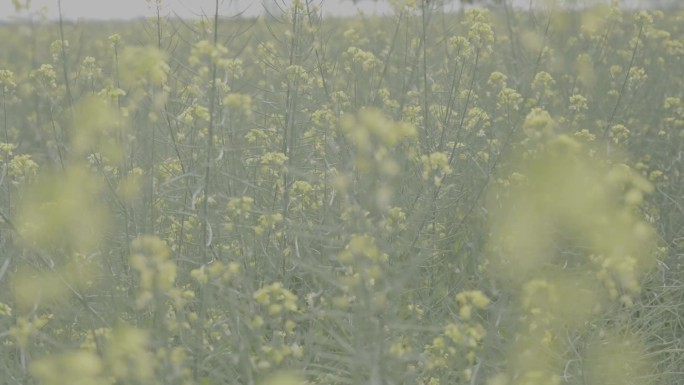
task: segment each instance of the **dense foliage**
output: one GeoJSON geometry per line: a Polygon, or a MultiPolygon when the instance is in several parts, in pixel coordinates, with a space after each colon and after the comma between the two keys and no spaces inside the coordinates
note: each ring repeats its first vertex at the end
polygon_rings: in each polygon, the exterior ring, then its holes
{"type": "Polygon", "coordinates": [[[542,8],[524,13],[504,7],[445,14],[431,1],[396,2],[394,16],[322,20],[313,1],[298,1],[280,16],[253,20],[220,18],[220,12],[193,22],[160,17],[123,23],[21,21],[0,26],[0,214],[0,384],[519,384],[679,384],[684,363],[682,156],[684,149],[684,13],[625,11],[618,6],[572,11],[542,8]]]}

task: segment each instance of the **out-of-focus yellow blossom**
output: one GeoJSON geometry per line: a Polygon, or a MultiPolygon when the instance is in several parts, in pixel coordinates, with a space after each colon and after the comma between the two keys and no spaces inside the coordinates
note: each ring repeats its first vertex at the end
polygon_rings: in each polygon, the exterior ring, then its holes
{"type": "Polygon", "coordinates": [[[47,325],[49,321],[53,318],[52,314],[41,316],[30,319],[26,317],[18,317],[16,320],[16,324],[10,328],[9,333],[16,341],[18,346],[22,348],[26,348],[29,342],[41,329],[47,325]]]}
{"type": "Polygon", "coordinates": [[[209,40],[200,40],[192,47],[190,56],[188,60],[189,64],[194,67],[197,67],[208,64],[204,61],[209,59],[209,62],[217,64],[220,63],[224,55],[228,54],[228,51],[226,47],[220,44],[213,45],[209,40]]]}
{"type": "Polygon", "coordinates": [[[155,375],[156,365],[156,361],[149,349],[150,340],[148,335],[145,331],[129,327],[125,327],[114,330],[105,350],[104,362],[108,372],[115,378],[121,382],[136,383],[149,383],[153,381],[155,375]]]}
{"type": "Polygon", "coordinates": [[[12,313],[12,308],[8,305],[4,303],[0,302],[0,316],[10,316],[14,313],[12,313]]]}
{"type": "Polygon", "coordinates": [[[521,105],[522,105],[523,99],[522,95],[515,90],[507,87],[501,90],[497,96],[497,107],[505,109],[507,112],[511,111],[515,111],[519,110],[521,105]]]}
{"type": "Polygon", "coordinates": [[[452,169],[449,163],[449,155],[444,152],[437,152],[430,154],[421,156],[422,170],[423,168],[422,176],[423,180],[427,180],[432,176],[436,186],[440,185],[443,178],[452,173],[452,169]]]}
{"type": "Polygon", "coordinates": [[[259,383],[259,385],[303,385],[307,383],[302,379],[300,375],[294,372],[282,371],[274,374],[270,376],[265,380],[259,383]]]}
{"type": "Polygon", "coordinates": [[[288,157],[284,154],[280,152],[269,152],[262,155],[259,161],[260,166],[259,171],[262,175],[278,176],[279,172],[283,170],[285,162],[288,160],[288,157]]]}
{"type": "Polygon", "coordinates": [[[499,90],[499,91],[505,88],[506,88],[507,84],[508,77],[504,74],[498,71],[496,71],[491,73],[487,82],[489,85],[499,90]]]}
{"type": "Polygon", "coordinates": [[[597,76],[595,70],[595,64],[591,56],[585,53],[581,53],[583,54],[578,55],[575,62],[575,69],[578,81],[585,87],[590,90],[594,88],[596,84],[597,76]]]}
{"type": "Polygon", "coordinates": [[[373,139],[389,147],[394,147],[401,141],[405,139],[414,137],[418,134],[414,126],[404,122],[394,122],[385,117],[383,113],[376,109],[370,108],[362,110],[356,117],[350,115],[345,115],[340,122],[342,130],[350,139],[355,146],[359,149],[370,151],[373,139]]]}
{"type": "Polygon", "coordinates": [[[364,258],[374,262],[384,262],[388,260],[388,256],[385,254],[376,246],[375,241],[372,237],[366,234],[354,234],[351,238],[344,250],[339,255],[340,261],[346,264],[353,264],[357,258],[364,258]]]}
{"type": "Polygon", "coordinates": [[[523,130],[527,137],[533,139],[537,140],[545,138],[550,138],[554,133],[556,124],[548,112],[540,108],[534,108],[526,117],[523,126],[523,130]]]}
{"type": "Polygon", "coordinates": [[[12,71],[3,68],[0,72],[0,85],[2,88],[3,93],[8,94],[14,90],[17,86],[14,79],[14,75],[12,71]]]}
{"type": "Polygon", "coordinates": [[[191,124],[197,119],[202,120],[200,121],[208,122],[210,118],[208,108],[200,105],[194,105],[185,108],[177,118],[186,124],[191,124]]]}
{"type": "Polygon", "coordinates": [[[387,212],[384,224],[385,229],[389,231],[399,231],[407,229],[406,214],[401,207],[391,207],[387,212]]]}
{"type": "Polygon", "coordinates": [[[84,167],[73,164],[64,172],[54,172],[38,175],[36,180],[22,195],[15,221],[25,237],[35,244],[50,250],[64,248],[87,255],[98,246],[103,236],[103,231],[109,224],[109,211],[99,202],[99,195],[103,189],[102,182],[84,167]]]}
{"type": "Polygon", "coordinates": [[[468,27],[468,38],[472,45],[480,50],[484,50],[485,51],[491,48],[491,45],[494,41],[494,32],[492,26],[489,22],[489,11],[485,8],[474,8],[467,11],[465,15],[465,19],[462,23],[468,27]]]}
{"type": "Polygon", "coordinates": [[[255,234],[259,235],[263,233],[268,230],[275,230],[283,221],[283,216],[280,212],[275,214],[264,214],[259,217],[258,221],[258,225],[254,227],[255,234]]]}
{"type": "Polygon", "coordinates": [[[60,385],[64,384],[83,385],[107,385],[111,383],[111,379],[106,376],[105,366],[100,357],[96,353],[85,351],[74,351],[48,356],[40,359],[31,364],[30,371],[41,384],[48,385],[60,385]]]}
{"type": "Polygon", "coordinates": [[[31,71],[29,77],[40,87],[49,94],[49,92],[57,88],[56,77],[56,73],[53,66],[50,64],[43,64],[39,69],[31,71]]]}
{"type": "Polygon", "coordinates": [[[68,40],[54,40],[50,45],[50,51],[52,55],[53,61],[53,62],[57,62],[61,59],[62,50],[67,51],[68,51],[70,45],[68,40]]]}
{"type": "Polygon", "coordinates": [[[456,299],[459,305],[464,306],[462,305],[470,304],[474,305],[477,309],[483,309],[489,305],[491,301],[485,294],[478,290],[474,290],[472,291],[465,291],[457,294],[456,299]]]}
{"type": "Polygon", "coordinates": [[[116,46],[121,40],[121,35],[117,33],[116,33],[109,36],[108,39],[113,46],[116,46]]]}
{"type": "Polygon", "coordinates": [[[297,304],[298,298],[289,290],[283,287],[282,283],[278,282],[275,282],[254,292],[253,297],[256,302],[265,307],[268,311],[269,315],[273,316],[278,315],[284,312],[297,312],[298,308],[297,304]]]}
{"type": "Polygon", "coordinates": [[[620,124],[615,125],[611,126],[609,132],[609,136],[615,144],[617,144],[624,141],[630,137],[630,130],[625,127],[624,125],[620,124]]]}
{"type": "Polygon", "coordinates": [[[448,39],[448,46],[453,53],[457,56],[464,59],[469,58],[472,54],[472,48],[470,42],[465,37],[461,36],[453,36],[448,39]]]}
{"type": "Polygon", "coordinates": [[[72,147],[75,157],[84,157],[96,151],[102,154],[109,162],[118,165],[122,156],[120,137],[128,132],[126,120],[115,107],[106,100],[99,97],[90,97],[82,100],[76,106],[73,121],[72,147]]]}
{"type": "Polygon", "coordinates": [[[8,165],[9,167],[8,174],[13,177],[16,183],[22,183],[34,180],[37,174],[38,170],[38,164],[35,163],[32,158],[29,154],[20,155],[14,156],[11,160],[8,165]]]}
{"type": "Polygon", "coordinates": [[[158,238],[153,236],[141,236],[132,241],[132,253],[130,257],[130,262],[131,266],[139,275],[140,282],[137,303],[139,308],[144,307],[157,296],[167,294],[173,289],[176,277],[176,265],[174,261],[170,259],[170,252],[165,242],[158,238]]]}
{"type": "Polygon", "coordinates": [[[241,111],[247,115],[250,115],[252,110],[252,101],[251,96],[243,94],[234,93],[230,93],[223,98],[223,104],[237,111],[241,111]]]}
{"type": "Polygon", "coordinates": [[[356,47],[349,47],[342,55],[345,66],[345,71],[352,73],[359,72],[354,70],[358,68],[364,72],[368,72],[381,65],[382,61],[376,58],[376,56],[371,52],[365,51],[356,47]]]}
{"type": "Polygon", "coordinates": [[[120,61],[121,65],[120,76],[124,85],[131,88],[140,87],[141,84],[150,84],[156,86],[161,86],[166,83],[170,68],[166,61],[166,54],[163,52],[153,47],[148,47],[126,46],[122,52],[120,61]]]}

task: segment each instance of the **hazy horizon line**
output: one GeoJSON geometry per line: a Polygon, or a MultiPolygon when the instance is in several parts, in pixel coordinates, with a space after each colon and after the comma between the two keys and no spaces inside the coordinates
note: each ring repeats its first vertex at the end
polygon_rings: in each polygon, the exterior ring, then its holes
{"type": "MultiPolygon", "coordinates": [[[[326,11],[325,3],[321,8],[323,18],[346,18],[362,16],[387,16],[392,15],[393,9],[387,0],[360,1],[354,5],[351,0],[346,0],[344,5],[340,3],[327,7],[335,9],[326,11]]],[[[87,16],[82,15],[72,16],[63,12],[61,19],[66,22],[123,22],[147,19],[157,16],[152,13],[155,9],[148,9],[148,15],[136,8],[130,15],[109,16],[96,14],[87,16]]],[[[60,20],[59,16],[54,9],[45,16],[41,15],[43,6],[38,9],[34,9],[5,16],[0,11],[0,22],[5,23],[36,21],[54,22],[60,20]]],[[[231,6],[231,10],[226,11],[221,17],[226,18],[236,18],[253,19],[261,17],[268,17],[268,12],[262,2],[251,1],[249,6],[239,7],[240,1],[235,1],[236,4],[231,6]]],[[[169,17],[173,19],[197,20],[214,14],[190,10],[186,5],[184,9],[173,8],[164,10],[163,17],[169,17]]],[[[642,0],[625,0],[621,6],[626,9],[657,8],[657,4],[642,0]]],[[[539,0],[534,1],[526,0],[513,0],[511,7],[518,9],[530,9],[530,5],[537,10],[545,7],[539,4],[539,0]]],[[[459,5],[453,4],[444,9],[448,12],[458,12],[470,8],[476,7],[480,5],[459,5]]],[[[610,1],[605,0],[604,4],[610,1]]],[[[678,4],[680,9],[682,4],[678,4]]]]}

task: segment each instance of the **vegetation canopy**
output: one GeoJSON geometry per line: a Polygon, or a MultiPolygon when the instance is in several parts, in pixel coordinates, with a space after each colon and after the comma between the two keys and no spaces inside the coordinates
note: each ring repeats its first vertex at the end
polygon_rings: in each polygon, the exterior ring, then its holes
{"type": "MultiPolygon", "coordinates": [[[[505,1],[488,8],[469,6],[451,14],[437,1],[392,1],[392,15],[323,19],[320,1],[298,0],[263,18],[224,18],[218,0],[213,13],[191,21],[164,15],[164,0],[148,1],[156,17],[130,22],[48,22],[40,17],[0,24],[0,374],[0,384],[250,384],[394,384],[533,385],[680,384],[684,365],[683,200],[684,106],[684,11],[630,10],[616,2],[576,10],[548,4],[520,9],[505,1]]],[[[15,0],[16,9],[31,12],[30,2],[15,0]]]]}

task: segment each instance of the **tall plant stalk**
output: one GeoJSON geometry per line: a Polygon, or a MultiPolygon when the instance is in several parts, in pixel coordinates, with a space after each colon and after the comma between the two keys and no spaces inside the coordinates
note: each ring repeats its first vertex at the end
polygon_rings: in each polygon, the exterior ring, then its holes
{"type": "MultiPolygon", "coordinates": [[[[204,197],[201,208],[202,230],[201,261],[202,265],[206,265],[209,261],[209,252],[212,246],[212,230],[209,216],[208,203],[210,198],[211,176],[213,158],[214,142],[214,133],[217,85],[216,79],[217,73],[217,63],[212,59],[211,68],[210,91],[208,113],[209,111],[208,134],[205,149],[206,154],[204,174],[203,197],[204,197]]],[[[204,322],[206,318],[206,303],[209,295],[208,291],[211,286],[203,285],[200,288],[198,316],[196,331],[196,347],[194,369],[194,377],[198,380],[200,373],[200,368],[204,355],[204,322]]],[[[215,49],[218,44],[219,0],[215,0],[215,6],[213,18],[213,45],[215,49]]]]}

